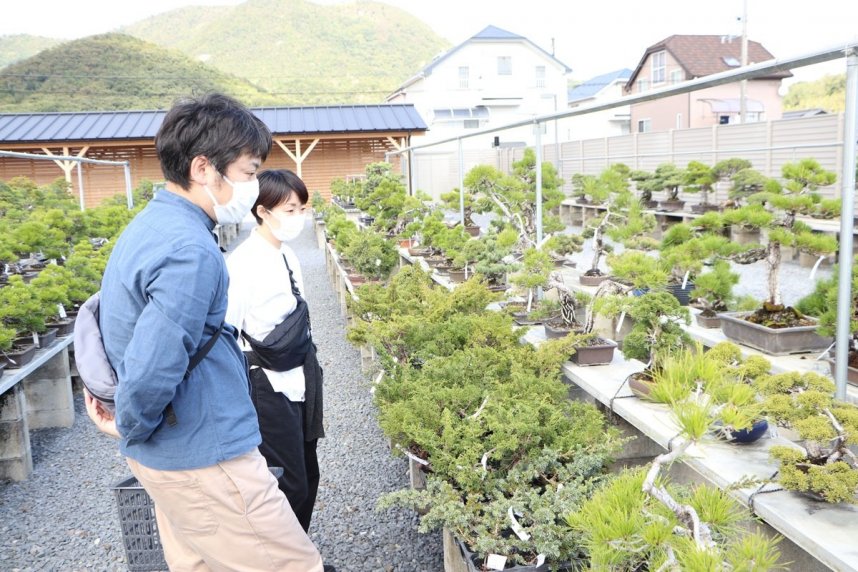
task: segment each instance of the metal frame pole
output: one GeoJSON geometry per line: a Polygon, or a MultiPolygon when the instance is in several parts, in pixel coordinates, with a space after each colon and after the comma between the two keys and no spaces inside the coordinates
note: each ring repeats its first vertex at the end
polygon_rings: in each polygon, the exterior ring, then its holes
{"type": "Polygon", "coordinates": [[[462,139],[458,138],[458,171],[459,179],[460,201],[460,218],[463,230],[465,226],[465,201],[464,197],[465,193],[464,186],[464,167],[463,148],[462,139]]]}
{"type": "Polygon", "coordinates": [[[78,161],[77,166],[77,170],[79,193],[79,200],[80,210],[85,212],[85,205],[84,190],[82,172],[82,163],[78,161]]]}
{"type": "Polygon", "coordinates": [[[541,244],[543,235],[543,220],[542,182],[542,139],[541,137],[542,125],[538,120],[535,124],[535,136],[536,158],[535,173],[536,171],[536,195],[535,199],[536,205],[536,241],[537,245],[541,244]]]}
{"type": "Polygon", "coordinates": [[[851,293],[853,252],[853,219],[855,200],[856,141],[858,136],[856,126],[858,119],[858,48],[852,47],[847,52],[847,67],[844,146],[842,174],[842,200],[839,257],[835,378],[837,399],[846,400],[848,354],[851,336],[850,331],[852,312],[852,297],[851,293]]]}
{"type": "Polygon", "coordinates": [[[130,165],[128,162],[125,162],[123,166],[126,186],[127,206],[130,211],[133,207],[133,198],[131,178],[130,165]]]}

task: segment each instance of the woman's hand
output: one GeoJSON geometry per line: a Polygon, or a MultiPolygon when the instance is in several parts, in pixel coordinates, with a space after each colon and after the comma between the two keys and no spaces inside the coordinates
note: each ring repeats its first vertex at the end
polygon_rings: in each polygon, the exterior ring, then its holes
{"type": "Polygon", "coordinates": [[[96,399],[90,395],[88,391],[84,388],[84,396],[87,413],[89,417],[100,431],[117,439],[121,437],[116,426],[116,422],[114,414],[109,411],[96,399]]]}

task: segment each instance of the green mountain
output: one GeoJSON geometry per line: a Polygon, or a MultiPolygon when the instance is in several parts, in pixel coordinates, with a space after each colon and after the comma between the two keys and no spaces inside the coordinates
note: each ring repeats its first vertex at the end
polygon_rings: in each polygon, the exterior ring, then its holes
{"type": "Polygon", "coordinates": [[[245,78],[292,105],[378,102],[450,45],[419,20],[404,11],[385,4],[365,1],[333,5],[319,5],[306,0],[248,0],[239,5],[213,8],[188,7],[160,14],[123,29],[123,32],[154,43],[179,50],[222,71],[245,78]]]}
{"type": "Polygon", "coordinates": [[[836,74],[834,75],[826,75],[817,80],[808,82],[798,82],[791,85],[783,99],[784,110],[822,108],[831,113],[844,111],[846,99],[846,74],[836,74]]]}
{"type": "Polygon", "coordinates": [[[60,43],[62,40],[38,36],[22,34],[12,35],[0,36],[0,69],[8,65],[28,58],[43,50],[50,48],[60,43]]]}
{"type": "Polygon", "coordinates": [[[218,91],[232,95],[249,105],[276,105],[280,100],[243,79],[232,76],[190,59],[186,55],[126,35],[111,33],[67,42],[0,70],[0,112],[140,109],[167,109],[178,96],[218,91]]]}

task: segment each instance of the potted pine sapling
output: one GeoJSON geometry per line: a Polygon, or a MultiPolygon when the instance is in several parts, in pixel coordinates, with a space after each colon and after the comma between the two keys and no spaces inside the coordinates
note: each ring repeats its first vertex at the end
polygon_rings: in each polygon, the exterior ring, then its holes
{"type": "Polygon", "coordinates": [[[348,276],[353,285],[362,283],[367,280],[382,281],[387,278],[398,263],[398,253],[393,243],[372,230],[362,230],[352,239],[346,252],[349,261],[358,274],[348,276]]]}
{"type": "MultiPolygon", "coordinates": [[[[719,184],[726,181],[732,181],[733,176],[740,171],[747,169],[751,169],[752,165],[750,161],[740,158],[729,158],[718,162],[712,167],[712,171],[716,179],[715,185],[716,189],[719,184]]],[[[730,200],[723,204],[725,207],[734,208],[739,206],[738,199],[741,197],[733,195],[735,188],[731,192],[730,200]]]]}
{"type": "Polygon", "coordinates": [[[474,206],[474,198],[470,192],[464,192],[464,196],[462,196],[459,189],[457,187],[451,191],[440,196],[442,202],[446,209],[462,214],[459,208],[463,206],[464,224],[464,229],[470,236],[477,237],[480,235],[480,226],[474,222],[473,218],[474,206]]]}
{"type": "Polygon", "coordinates": [[[598,288],[596,294],[592,296],[580,291],[574,291],[566,285],[562,273],[555,271],[549,275],[548,289],[556,289],[558,295],[559,315],[543,323],[546,337],[550,339],[567,337],[575,333],[576,339],[573,345],[574,350],[569,359],[578,366],[611,364],[617,344],[614,340],[594,334],[594,302],[604,295],[626,291],[623,286],[610,280],[602,283],[598,288]]]}
{"type": "Polygon", "coordinates": [[[39,302],[36,296],[35,289],[25,282],[20,275],[12,275],[8,281],[8,285],[0,290],[0,324],[16,333],[9,351],[4,353],[8,369],[20,367],[31,361],[37,348],[37,332],[45,330],[45,317],[43,313],[43,307],[39,302]]]}
{"type": "Polygon", "coordinates": [[[314,219],[318,221],[324,218],[325,211],[327,210],[328,206],[327,202],[320,191],[317,190],[313,192],[311,200],[311,206],[313,210],[314,215],[314,219]]]}
{"type": "Polygon", "coordinates": [[[684,182],[685,178],[685,171],[677,167],[671,163],[665,163],[658,166],[652,175],[650,182],[654,190],[663,191],[668,195],[666,199],[658,202],[658,209],[664,211],[681,211],[686,203],[679,198],[680,189],[684,182]]]}
{"type": "Polygon", "coordinates": [[[705,264],[711,263],[718,257],[726,257],[739,253],[743,248],[721,235],[708,233],[696,234],[689,225],[682,223],[672,227],[665,236],[663,240],[660,261],[662,265],[669,273],[667,288],[680,302],[684,307],[690,303],[690,295],[694,287],[694,282],[705,264]]]}
{"type": "Polygon", "coordinates": [[[797,432],[802,445],[790,446],[772,446],[769,454],[780,463],[778,480],[785,489],[803,493],[817,500],[833,503],[843,502],[858,503],[858,460],[851,447],[853,436],[858,434],[858,408],[851,403],[839,402],[833,399],[834,385],[830,379],[812,372],[791,372],[757,378],[754,385],[763,397],[763,411],[780,426],[791,428],[797,432]]]}
{"type": "Polygon", "coordinates": [[[525,316],[532,311],[538,288],[546,286],[550,274],[553,269],[553,263],[549,255],[545,251],[534,248],[529,248],[524,252],[522,256],[519,270],[511,277],[510,281],[517,286],[521,287],[527,291],[527,298],[525,308],[525,316]]]}
{"type": "MultiPolygon", "coordinates": [[[[471,169],[465,176],[464,184],[474,195],[474,212],[479,213],[493,212],[498,218],[499,222],[511,224],[518,230],[521,240],[517,250],[521,251],[530,246],[536,246],[535,241],[536,227],[535,221],[536,181],[536,165],[535,154],[532,149],[526,149],[522,159],[513,163],[512,175],[505,175],[492,166],[479,165],[471,169]]],[[[561,189],[562,181],[551,163],[544,162],[541,166],[542,175],[543,231],[546,235],[564,230],[565,226],[553,212],[566,197],[561,189]]]]}
{"type": "Polygon", "coordinates": [[[701,202],[690,207],[692,212],[702,214],[709,211],[717,211],[720,207],[709,203],[709,193],[713,191],[714,186],[718,180],[716,173],[712,167],[698,161],[690,161],[686,167],[684,176],[683,187],[683,192],[696,193],[701,193],[701,202]]]}
{"type": "Polygon", "coordinates": [[[575,268],[576,262],[572,259],[572,255],[582,251],[584,239],[583,236],[576,234],[565,234],[559,233],[553,235],[544,242],[542,249],[547,252],[555,267],[568,267],[575,268]]]}
{"type": "Polygon", "coordinates": [[[614,241],[622,244],[625,248],[646,251],[658,249],[659,241],[647,235],[656,229],[656,219],[654,215],[644,211],[639,201],[631,201],[627,208],[618,210],[622,221],[608,228],[606,234],[614,241]]]}
{"type": "Polygon", "coordinates": [[[650,482],[648,470],[640,468],[628,470],[618,475],[593,495],[578,511],[567,516],[568,525],[583,535],[590,570],[634,571],[653,570],[729,570],[765,571],[788,570],[781,562],[777,538],[770,538],[759,532],[748,533],[754,518],[734,500],[729,491],[706,485],[690,487],[674,487],[666,476],[657,476],[671,459],[661,456],[653,467],[656,472],[655,483],[650,482]]]}
{"type": "Polygon", "coordinates": [[[616,222],[622,220],[622,215],[614,210],[609,206],[603,215],[591,226],[584,230],[582,234],[584,238],[593,238],[592,249],[593,247],[593,258],[589,269],[579,276],[579,280],[582,285],[589,286],[598,286],[608,277],[599,267],[602,257],[613,250],[612,246],[605,241],[605,234],[608,229],[616,226],[616,222]]]}
{"type": "Polygon", "coordinates": [[[721,323],[718,314],[729,310],[731,305],[735,299],[733,289],[739,280],[739,275],[731,269],[730,264],[724,260],[716,260],[709,271],[701,274],[697,278],[690,296],[692,301],[691,305],[701,308],[701,312],[695,315],[697,324],[705,328],[719,328],[721,323]]]}
{"type": "Polygon", "coordinates": [[[661,189],[659,183],[655,178],[653,173],[641,170],[633,170],[629,175],[630,179],[635,182],[635,188],[640,194],[639,201],[642,207],[646,209],[654,209],[658,206],[658,202],[653,199],[653,193],[661,189]]]}
{"type": "Polygon", "coordinates": [[[769,191],[753,196],[752,200],[765,202],[769,207],[778,209],[784,213],[780,219],[769,224],[768,242],[765,247],[754,248],[732,255],[730,259],[741,264],[748,264],[764,260],[767,267],[768,296],[760,308],[751,313],[721,313],[723,333],[729,338],[772,355],[780,355],[826,349],[832,341],[828,338],[824,338],[816,332],[817,320],[803,315],[794,308],[783,304],[780,291],[779,274],[782,261],[781,246],[794,246],[798,244],[812,245],[816,249],[836,249],[836,242],[831,241],[827,243],[808,236],[809,228],[795,219],[797,211],[808,203],[808,198],[799,192],[774,192],[769,185],[769,191]]]}
{"type": "Polygon", "coordinates": [[[437,220],[433,220],[428,229],[430,232],[423,235],[433,253],[426,258],[427,265],[434,267],[440,274],[447,274],[451,271],[464,271],[463,267],[459,266],[454,268],[453,262],[457,255],[472,238],[470,234],[460,225],[451,228],[444,225],[436,234],[431,227],[437,224],[437,220]]]}
{"type": "Polygon", "coordinates": [[[729,200],[727,206],[731,208],[738,208],[745,205],[747,198],[765,190],[766,186],[771,184],[770,179],[758,171],[750,167],[736,171],[730,176],[731,186],[728,192],[729,200]]]}

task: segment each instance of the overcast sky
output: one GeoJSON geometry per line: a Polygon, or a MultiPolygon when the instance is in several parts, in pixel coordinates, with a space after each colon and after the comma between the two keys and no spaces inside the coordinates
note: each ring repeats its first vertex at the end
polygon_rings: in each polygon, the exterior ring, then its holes
{"type": "MultiPolygon", "coordinates": [[[[741,18],[744,0],[534,0],[379,0],[412,13],[453,44],[458,44],[490,24],[524,36],[549,51],[554,40],[555,55],[573,70],[572,78],[580,80],[624,67],[634,68],[646,48],[672,34],[741,34],[741,18]]],[[[110,31],[148,16],[185,5],[239,4],[242,0],[62,0],[5,0],[2,4],[0,35],[22,33],[64,38],[75,38],[110,31]]],[[[748,0],[748,37],[760,42],[777,57],[787,57],[858,40],[858,0],[748,0]]],[[[812,79],[822,74],[845,72],[845,59],[793,72],[797,80],[812,79]]],[[[345,0],[313,0],[320,4],[341,3],[345,0]]]]}

